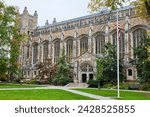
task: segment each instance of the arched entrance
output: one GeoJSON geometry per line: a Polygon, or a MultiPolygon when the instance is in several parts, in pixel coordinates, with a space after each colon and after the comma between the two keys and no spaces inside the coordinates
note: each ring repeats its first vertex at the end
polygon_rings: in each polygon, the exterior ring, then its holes
{"type": "Polygon", "coordinates": [[[87,63],[85,63],[80,66],[81,70],[81,79],[83,83],[85,83],[89,81],[87,80],[92,80],[93,78],[93,66],[87,63]]]}

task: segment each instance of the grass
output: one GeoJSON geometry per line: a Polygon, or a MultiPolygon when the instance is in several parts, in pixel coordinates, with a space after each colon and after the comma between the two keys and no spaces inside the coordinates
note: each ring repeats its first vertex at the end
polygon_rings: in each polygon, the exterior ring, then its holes
{"type": "MultiPolygon", "coordinates": [[[[120,91],[120,98],[121,96],[120,100],[150,100],[150,93],[139,92],[127,91],[120,91]]],[[[102,90],[94,89],[73,89],[76,90],[89,93],[102,96],[115,98],[116,96],[117,98],[117,90],[104,90],[100,89],[102,90]]]]}
{"type": "Polygon", "coordinates": [[[27,85],[13,84],[0,84],[0,88],[28,88],[41,87],[39,86],[31,85],[27,85]]]}
{"type": "Polygon", "coordinates": [[[90,98],[83,96],[68,92],[63,90],[57,89],[34,89],[32,90],[1,90],[0,93],[0,100],[92,100],[94,99],[90,98]]]}

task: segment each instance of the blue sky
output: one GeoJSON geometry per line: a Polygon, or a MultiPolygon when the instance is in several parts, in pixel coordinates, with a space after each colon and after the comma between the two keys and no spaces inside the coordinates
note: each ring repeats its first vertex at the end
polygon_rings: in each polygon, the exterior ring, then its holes
{"type": "Polygon", "coordinates": [[[56,18],[58,22],[82,16],[90,14],[89,13],[87,7],[90,0],[4,0],[4,1],[7,5],[11,5],[18,6],[19,8],[20,13],[22,13],[25,6],[27,7],[30,14],[34,14],[34,11],[37,10],[39,18],[39,24],[40,26],[45,24],[45,22],[48,18],[50,24],[51,22],[52,24],[53,18],[56,18]]]}

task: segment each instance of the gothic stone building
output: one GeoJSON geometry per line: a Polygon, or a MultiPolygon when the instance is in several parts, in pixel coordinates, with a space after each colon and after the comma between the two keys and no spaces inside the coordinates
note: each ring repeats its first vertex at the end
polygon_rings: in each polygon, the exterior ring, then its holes
{"type": "MultiPolygon", "coordinates": [[[[117,30],[116,29],[116,11],[102,11],[98,13],[77,18],[65,21],[60,22],[56,22],[56,18],[50,25],[47,20],[44,26],[38,26],[38,16],[36,10],[34,15],[30,15],[26,7],[20,16],[21,22],[21,26],[20,33],[24,32],[28,34],[30,38],[28,42],[22,45],[21,52],[21,56],[20,54],[19,60],[22,66],[24,73],[24,77],[30,79],[35,77],[39,72],[35,67],[36,64],[40,62],[44,62],[47,58],[51,58],[53,63],[56,63],[61,53],[64,46],[65,54],[67,59],[72,65],[74,69],[74,82],[80,82],[78,83],[86,82],[90,79],[93,79],[94,77],[93,73],[96,71],[96,58],[102,55],[102,50],[104,49],[104,45],[109,42],[116,45],[117,30]]],[[[120,55],[123,58],[126,72],[126,76],[128,80],[133,80],[137,78],[136,68],[134,64],[130,64],[130,60],[135,58],[133,50],[133,47],[137,47],[140,43],[139,43],[144,33],[150,32],[150,27],[147,22],[136,16],[138,12],[133,6],[128,6],[119,9],[119,20],[121,28],[120,55]]]]}

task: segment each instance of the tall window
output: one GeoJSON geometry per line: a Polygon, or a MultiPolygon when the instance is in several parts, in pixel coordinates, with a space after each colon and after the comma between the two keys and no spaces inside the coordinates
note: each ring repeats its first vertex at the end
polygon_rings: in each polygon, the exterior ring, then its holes
{"type": "Polygon", "coordinates": [[[137,47],[143,43],[142,41],[143,39],[146,35],[146,30],[144,29],[138,28],[140,29],[136,29],[133,33],[133,46],[134,48],[137,47]]]}
{"type": "Polygon", "coordinates": [[[88,51],[88,38],[86,37],[84,37],[80,39],[80,54],[83,54],[88,51]]]}
{"type": "Polygon", "coordinates": [[[48,41],[44,42],[43,47],[43,62],[45,62],[48,57],[48,42],[46,42],[48,41]]]}
{"type": "Polygon", "coordinates": [[[38,44],[37,43],[33,45],[33,64],[36,64],[38,59],[38,44]]]}
{"type": "Polygon", "coordinates": [[[66,48],[67,60],[70,62],[72,60],[73,50],[73,39],[68,39],[70,40],[67,40],[66,44],[66,48]]]}
{"type": "MultiPolygon", "coordinates": [[[[146,37],[146,30],[144,29],[138,28],[140,29],[136,29],[133,33],[133,48],[135,48],[141,45],[143,42],[144,37],[146,37]]],[[[136,55],[134,54],[135,59],[136,57],[136,55]]]]}
{"type": "Polygon", "coordinates": [[[60,41],[59,40],[55,42],[54,45],[54,62],[56,63],[59,57],[60,51],[60,41]]]}
{"type": "MultiPolygon", "coordinates": [[[[125,47],[125,43],[124,34],[125,33],[121,32],[119,44],[119,48],[120,58],[124,58],[125,47]]],[[[116,45],[117,45],[117,32],[113,34],[113,44],[116,45]]]]}
{"type": "Polygon", "coordinates": [[[104,51],[105,47],[105,36],[101,34],[97,36],[96,35],[95,41],[96,49],[95,52],[96,50],[96,54],[100,54],[104,51]]]}

